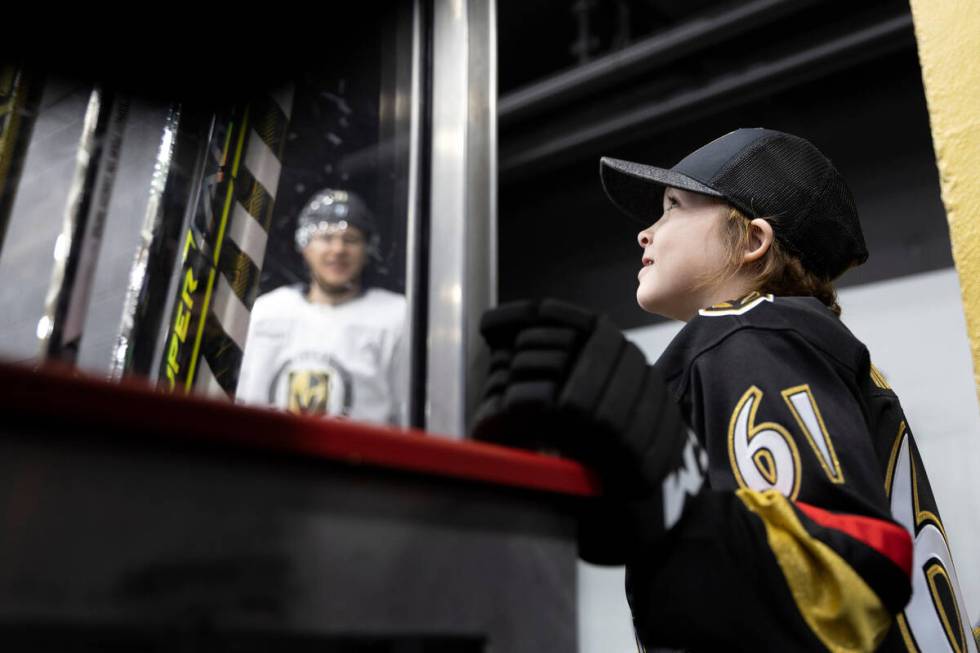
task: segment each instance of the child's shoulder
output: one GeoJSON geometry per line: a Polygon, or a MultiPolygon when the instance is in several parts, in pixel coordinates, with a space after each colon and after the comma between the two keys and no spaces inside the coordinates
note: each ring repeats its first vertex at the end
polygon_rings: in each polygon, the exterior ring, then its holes
{"type": "Polygon", "coordinates": [[[848,366],[854,366],[861,357],[864,346],[847,328],[833,312],[814,297],[782,297],[754,292],[744,297],[703,309],[689,321],[668,346],[657,364],[668,378],[683,373],[703,353],[735,341],[731,336],[736,333],[748,331],[760,334],[762,338],[787,336],[804,341],[813,348],[837,359],[848,366]]]}

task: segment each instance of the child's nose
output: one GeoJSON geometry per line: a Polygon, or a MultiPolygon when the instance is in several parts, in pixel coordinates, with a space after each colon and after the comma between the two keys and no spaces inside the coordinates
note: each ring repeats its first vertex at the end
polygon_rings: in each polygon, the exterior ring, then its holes
{"type": "Polygon", "coordinates": [[[639,232],[638,237],[637,237],[639,246],[642,248],[646,248],[652,241],[652,236],[651,229],[649,228],[639,232]]]}

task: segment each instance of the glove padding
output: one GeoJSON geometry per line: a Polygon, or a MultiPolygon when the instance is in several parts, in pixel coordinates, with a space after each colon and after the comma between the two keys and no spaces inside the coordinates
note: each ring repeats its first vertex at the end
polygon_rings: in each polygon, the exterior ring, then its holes
{"type": "Polygon", "coordinates": [[[609,489],[623,495],[644,495],[664,477],[671,460],[678,458],[686,430],[680,414],[657,371],[648,365],[642,352],[607,319],[565,302],[547,299],[539,303],[527,301],[506,304],[484,313],[480,329],[491,348],[491,369],[471,434],[479,439],[532,448],[555,449],[595,467],[610,485],[609,489]]]}
{"type": "Polygon", "coordinates": [[[669,518],[676,520],[667,500],[676,502],[676,493],[664,495],[665,482],[673,478],[684,498],[695,477],[700,480],[703,461],[658,371],[647,365],[644,355],[607,318],[555,300],[506,304],[485,313],[480,328],[491,349],[491,372],[471,431],[475,438],[530,448],[555,449],[593,467],[604,481],[605,496],[585,503],[580,522],[580,555],[591,562],[621,565],[629,543],[636,540],[638,522],[627,515],[641,510],[645,540],[669,527],[669,518]],[[677,485],[678,472],[687,469],[684,483],[677,485]]]}

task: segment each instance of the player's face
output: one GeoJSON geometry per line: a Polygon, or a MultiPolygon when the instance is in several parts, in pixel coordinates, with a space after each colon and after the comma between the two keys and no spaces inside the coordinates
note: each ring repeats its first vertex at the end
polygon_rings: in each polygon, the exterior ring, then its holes
{"type": "Polygon", "coordinates": [[[303,256],[310,269],[313,281],[323,289],[341,291],[360,281],[361,275],[367,261],[367,246],[365,234],[358,227],[349,226],[344,229],[334,229],[315,235],[303,251],[303,256]]]}
{"type": "Polygon", "coordinates": [[[730,298],[714,299],[723,281],[726,256],[723,238],[724,228],[729,211],[726,203],[708,196],[668,187],[664,193],[662,218],[638,234],[638,241],[643,251],[641,268],[638,275],[639,283],[636,296],[639,304],[646,311],[685,321],[696,315],[699,309],[730,298]]]}

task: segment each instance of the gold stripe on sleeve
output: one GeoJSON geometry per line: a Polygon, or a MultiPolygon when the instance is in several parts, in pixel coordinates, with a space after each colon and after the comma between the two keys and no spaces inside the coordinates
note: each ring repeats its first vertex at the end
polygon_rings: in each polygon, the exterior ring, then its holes
{"type": "Polygon", "coordinates": [[[818,639],[832,652],[875,651],[888,632],[892,618],[875,593],[843,558],[827,545],[811,536],[802,525],[787,499],[775,490],[761,492],[742,488],[736,494],[746,507],[763,521],[769,546],[784,576],[800,614],[818,639]]]}

